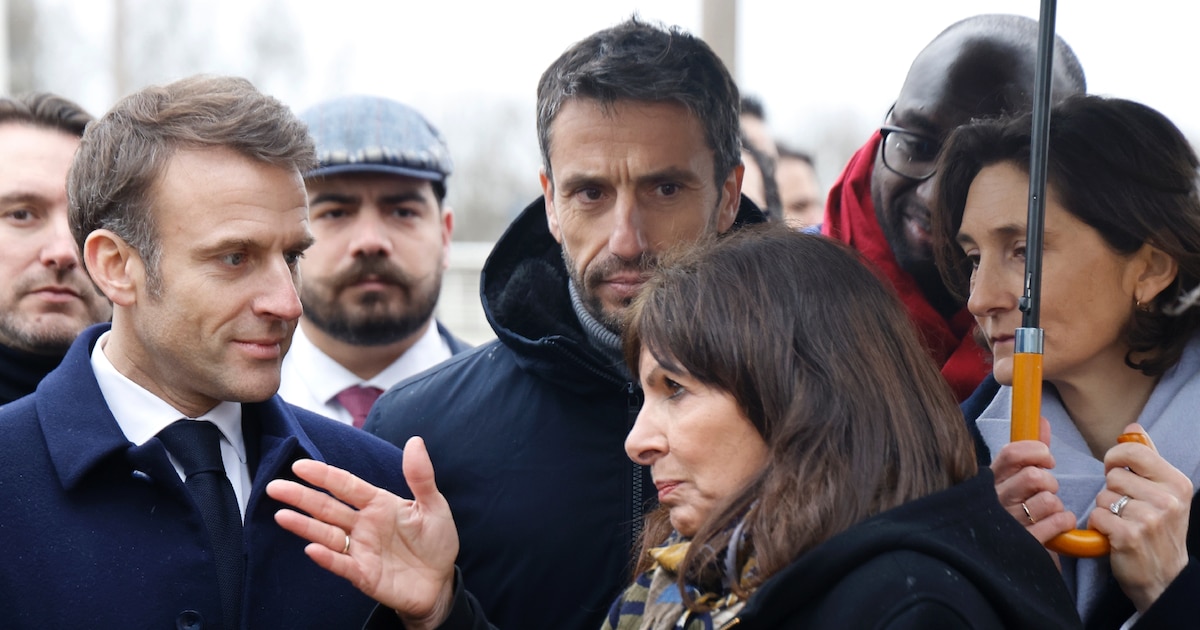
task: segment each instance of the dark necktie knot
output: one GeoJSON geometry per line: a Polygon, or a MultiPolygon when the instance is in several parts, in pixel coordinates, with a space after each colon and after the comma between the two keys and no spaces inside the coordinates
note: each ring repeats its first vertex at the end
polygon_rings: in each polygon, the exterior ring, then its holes
{"type": "Polygon", "coordinates": [[[221,430],[211,422],[184,419],[176,421],[161,431],[158,436],[166,448],[175,458],[183,469],[185,477],[189,478],[196,474],[206,472],[217,472],[225,476],[225,469],[220,448],[221,430]]]}

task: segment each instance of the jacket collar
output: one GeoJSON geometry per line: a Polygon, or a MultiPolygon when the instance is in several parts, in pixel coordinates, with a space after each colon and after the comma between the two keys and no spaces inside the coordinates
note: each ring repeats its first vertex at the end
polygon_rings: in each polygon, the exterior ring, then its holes
{"type": "MultiPolygon", "coordinates": [[[[99,324],[84,331],[71,346],[61,364],[44,379],[37,389],[36,408],[50,459],[64,488],[69,490],[79,485],[91,471],[110,458],[134,449],[144,450],[150,443],[137,448],[125,437],[103,398],[90,363],[91,351],[100,335],[110,328],[109,324],[99,324]]],[[[252,479],[257,477],[257,471],[272,477],[277,476],[290,462],[299,457],[323,458],[296,418],[291,408],[275,395],[263,402],[243,404],[243,429],[252,479]]],[[[264,484],[255,484],[256,491],[264,484]]]]}

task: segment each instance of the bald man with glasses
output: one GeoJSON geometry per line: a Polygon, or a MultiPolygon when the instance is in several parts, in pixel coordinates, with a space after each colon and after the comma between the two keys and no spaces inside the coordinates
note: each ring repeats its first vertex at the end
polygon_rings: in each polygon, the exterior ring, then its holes
{"type": "MultiPolygon", "coordinates": [[[[961,300],[946,289],[935,266],[930,235],[931,206],[937,178],[936,162],[943,140],[958,126],[974,118],[1026,111],[1031,108],[1037,44],[1037,22],[1029,18],[1007,15],[979,15],[957,22],[938,35],[914,60],[898,97],[879,129],[854,156],[830,191],[821,232],[844,242],[863,253],[894,285],[931,354],[960,401],[966,399],[991,370],[986,351],[973,340],[974,320],[961,300]]],[[[1056,102],[1068,95],[1087,91],[1084,74],[1078,60],[1064,41],[1056,38],[1051,98],[1056,102]]]]}

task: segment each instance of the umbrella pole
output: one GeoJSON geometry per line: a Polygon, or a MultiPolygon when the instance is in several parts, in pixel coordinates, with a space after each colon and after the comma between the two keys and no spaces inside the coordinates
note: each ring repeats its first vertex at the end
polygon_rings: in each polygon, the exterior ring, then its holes
{"type": "MultiPolygon", "coordinates": [[[[1022,326],[1015,331],[1014,350],[1011,440],[1039,439],[1044,333],[1040,326],[1041,284],[1050,111],[1051,79],[1055,32],[1056,0],[1042,0],[1039,22],[1038,48],[1032,115],[1028,217],[1027,224],[1025,286],[1019,309],[1023,311],[1022,326]]],[[[1109,541],[1097,531],[1076,529],[1059,535],[1046,543],[1046,547],[1061,554],[1078,557],[1097,557],[1109,553],[1109,541]]]]}
{"type": "Polygon", "coordinates": [[[1039,327],[1045,200],[1053,56],[1055,31],[1056,0],[1042,0],[1039,21],[1038,48],[1032,109],[1032,121],[1024,293],[1020,300],[1022,327],[1016,330],[1014,342],[1014,372],[1011,440],[1038,440],[1042,380],[1043,330],[1039,327]]]}

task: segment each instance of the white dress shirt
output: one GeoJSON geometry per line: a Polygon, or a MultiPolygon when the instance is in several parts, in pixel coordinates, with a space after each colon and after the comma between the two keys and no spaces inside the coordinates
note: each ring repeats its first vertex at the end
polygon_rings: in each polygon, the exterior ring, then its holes
{"type": "Polygon", "coordinates": [[[353,423],[352,415],[336,400],[336,395],[351,385],[372,386],[385,391],[405,379],[421,372],[451,357],[451,350],[439,332],[436,321],[431,321],[426,331],[405,353],[374,377],[365,381],[317,348],[304,333],[301,325],[296,328],[290,348],[283,362],[281,384],[278,394],[286,401],[310,411],[335,419],[348,425],[353,423]]]}
{"type": "MultiPolygon", "coordinates": [[[[135,445],[141,445],[158,434],[163,429],[176,421],[188,417],[168,403],[120,373],[114,366],[103,351],[111,331],[103,334],[97,341],[91,355],[91,364],[104,399],[126,438],[135,445]]],[[[243,519],[248,499],[248,490],[251,486],[241,422],[241,404],[233,402],[223,402],[194,420],[208,421],[217,426],[222,435],[220,446],[225,469],[236,496],[243,519]]],[[[169,457],[181,479],[185,478],[181,464],[168,452],[169,457]]]]}

